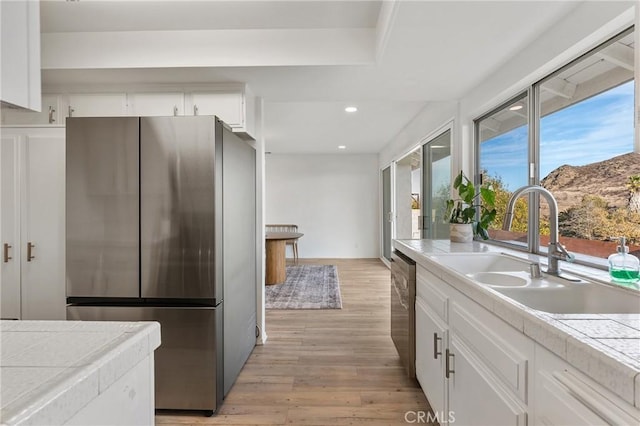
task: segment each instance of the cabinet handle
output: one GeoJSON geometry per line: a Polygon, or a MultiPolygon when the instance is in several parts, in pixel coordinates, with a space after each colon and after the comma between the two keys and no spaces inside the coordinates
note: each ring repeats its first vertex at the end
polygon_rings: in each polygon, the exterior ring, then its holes
{"type": "Polygon", "coordinates": [[[438,341],[441,341],[442,339],[438,337],[437,333],[434,332],[433,345],[434,345],[433,352],[434,359],[437,359],[439,355],[442,355],[442,352],[437,350],[438,346],[438,341]]]}
{"type": "Polygon", "coordinates": [[[55,122],[54,113],[55,115],[56,110],[51,106],[49,106],[48,119],[49,124],[51,124],[55,122]]]}
{"type": "Polygon", "coordinates": [[[75,109],[71,106],[69,106],[68,109],[68,117],[72,117],[74,112],[75,112],[75,109]]]}
{"type": "Polygon", "coordinates": [[[32,262],[30,261],[36,257],[32,255],[32,249],[36,247],[35,245],[30,242],[28,242],[27,247],[27,262],[32,262]]]}
{"type": "Polygon", "coordinates": [[[175,105],[173,110],[174,116],[178,116],[178,107],[176,106],[175,105]]]}
{"type": "Polygon", "coordinates": [[[197,117],[198,113],[198,109],[197,105],[194,105],[193,110],[194,115],[196,115],[197,117]]]}
{"type": "Polygon", "coordinates": [[[9,249],[13,247],[7,243],[4,243],[3,250],[3,257],[4,263],[9,263],[7,262],[13,258],[10,256],[9,255],[9,249]]]}
{"type": "Polygon", "coordinates": [[[450,358],[454,357],[454,354],[450,353],[449,349],[446,349],[445,354],[445,376],[448,380],[450,378],[450,374],[454,374],[455,372],[454,370],[450,368],[450,358]]]}

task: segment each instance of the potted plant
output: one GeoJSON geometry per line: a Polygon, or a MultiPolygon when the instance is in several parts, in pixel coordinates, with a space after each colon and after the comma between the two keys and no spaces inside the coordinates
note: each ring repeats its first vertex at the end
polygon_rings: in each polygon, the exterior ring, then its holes
{"type": "Polygon", "coordinates": [[[445,220],[450,223],[450,238],[452,242],[470,242],[475,234],[484,239],[489,239],[487,228],[496,217],[495,200],[495,192],[490,185],[481,185],[478,192],[471,181],[460,171],[453,183],[453,188],[458,191],[458,199],[450,199],[446,201],[446,207],[445,220]],[[476,213],[479,208],[480,212],[480,217],[477,222],[476,213]]]}

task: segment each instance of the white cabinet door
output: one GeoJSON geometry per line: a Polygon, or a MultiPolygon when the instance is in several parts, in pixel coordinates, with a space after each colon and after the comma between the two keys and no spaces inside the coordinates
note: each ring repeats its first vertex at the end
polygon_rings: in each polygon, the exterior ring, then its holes
{"type": "Polygon", "coordinates": [[[22,175],[22,205],[21,218],[23,259],[21,263],[22,295],[22,319],[66,319],[65,302],[65,141],[63,129],[42,129],[56,132],[56,134],[27,135],[24,147],[24,169],[22,175]]]}
{"type": "Polygon", "coordinates": [[[59,104],[57,95],[42,95],[42,107],[41,112],[35,112],[21,109],[3,108],[2,111],[2,123],[9,125],[27,125],[50,124],[58,124],[58,120],[59,104]]]}
{"type": "Polygon", "coordinates": [[[446,408],[446,385],[444,374],[444,356],[447,339],[447,331],[446,326],[420,298],[416,298],[416,376],[434,412],[443,413],[446,408]]]}
{"type": "Polygon", "coordinates": [[[609,424],[596,415],[585,406],[575,399],[553,376],[550,372],[542,371],[536,375],[536,404],[538,408],[536,414],[536,423],[548,426],[557,426],[606,425],[609,424]]]}
{"type": "Polygon", "coordinates": [[[616,395],[607,390],[600,384],[586,377],[556,355],[537,344],[536,348],[535,403],[534,418],[532,423],[551,426],[610,425],[640,425],[640,409],[622,400],[616,395]]]}
{"type": "Polygon", "coordinates": [[[3,135],[1,139],[0,154],[0,183],[1,187],[0,202],[0,241],[2,245],[1,258],[2,265],[0,269],[0,319],[21,319],[20,278],[20,258],[19,211],[20,200],[18,168],[19,156],[19,137],[15,135],[3,135]]]}
{"type": "Polygon", "coordinates": [[[163,116],[184,115],[184,94],[181,92],[177,93],[131,93],[127,94],[128,111],[128,115],[133,116],[163,116]]]}
{"type": "Polygon", "coordinates": [[[24,0],[0,1],[0,50],[2,69],[0,74],[1,100],[16,106],[33,110],[40,111],[41,93],[40,46],[40,14],[38,1],[24,0]]]}
{"type": "Polygon", "coordinates": [[[191,109],[190,113],[194,115],[215,115],[231,127],[244,127],[244,115],[243,94],[240,92],[222,92],[192,93],[191,98],[191,109]]]}
{"type": "Polygon", "coordinates": [[[127,115],[126,100],[126,93],[102,93],[100,94],[72,94],[67,97],[66,109],[64,112],[64,117],[104,117],[123,116],[127,115]]]}
{"type": "Polygon", "coordinates": [[[65,320],[65,135],[64,128],[53,128],[7,128],[3,130],[0,158],[1,165],[0,236],[2,241],[1,260],[1,318],[65,320]],[[5,258],[5,243],[9,249],[5,258]]]}
{"type": "Polygon", "coordinates": [[[448,365],[449,369],[449,410],[455,418],[454,424],[484,426],[502,425],[525,426],[527,422],[526,408],[517,401],[508,390],[503,387],[487,368],[457,336],[452,330],[450,336],[449,354],[445,354],[445,358],[449,355],[448,365]]]}

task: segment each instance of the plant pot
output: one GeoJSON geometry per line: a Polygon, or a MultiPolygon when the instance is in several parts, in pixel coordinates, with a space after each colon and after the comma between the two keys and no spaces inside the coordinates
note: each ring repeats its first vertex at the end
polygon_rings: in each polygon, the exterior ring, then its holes
{"type": "Polygon", "coordinates": [[[450,242],[456,242],[467,243],[473,241],[473,231],[472,224],[462,224],[450,223],[450,242]]]}

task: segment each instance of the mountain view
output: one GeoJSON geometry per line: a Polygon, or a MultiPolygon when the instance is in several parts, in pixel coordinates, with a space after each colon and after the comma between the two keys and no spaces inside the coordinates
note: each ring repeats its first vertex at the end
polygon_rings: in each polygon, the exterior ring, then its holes
{"type": "Polygon", "coordinates": [[[551,172],[541,181],[541,185],[552,192],[557,200],[560,211],[565,211],[570,207],[580,205],[584,196],[589,194],[605,200],[609,207],[626,208],[629,202],[630,191],[627,186],[630,176],[640,175],[640,153],[630,153],[620,155],[607,160],[580,166],[562,165],[551,172]]]}

